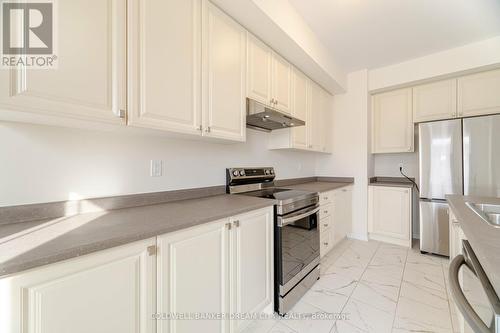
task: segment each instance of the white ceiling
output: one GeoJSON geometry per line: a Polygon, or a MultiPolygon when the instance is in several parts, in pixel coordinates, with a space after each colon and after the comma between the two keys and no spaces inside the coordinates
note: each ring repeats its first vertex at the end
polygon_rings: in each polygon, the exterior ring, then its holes
{"type": "Polygon", "coordinates": [[[404,61],[500,35],[500,0],[289,0],[319,38],[330,51],[336,62],[348,72],[366,68],[375,68],[404,61]]]}

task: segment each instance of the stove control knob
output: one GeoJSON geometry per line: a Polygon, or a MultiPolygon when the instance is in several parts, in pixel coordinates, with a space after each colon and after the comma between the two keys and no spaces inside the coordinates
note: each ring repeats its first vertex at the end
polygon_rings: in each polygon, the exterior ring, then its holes
{"type": "Polygon", "coordinates": [[[265,172],[266,175],[269,175],[270,174],[270,170],[268,169],[266,169],[265,172]]]}
{"type": "Polygon", "coordinates": [[[274,170],[272,168],[270,171],[271,174],[274,174],[274,170]]]}
{"type": "Polygon", "coordinates": [[[237,177],[239,174],[237,170],[234,170],[232,174],[233,174],[233,176],[237,177]]]}
{"type": "Polygon", "coordinates": [[[245,171],[244,170],[240,170],[239,173],[240,176],[245,176],[245,171]]]}

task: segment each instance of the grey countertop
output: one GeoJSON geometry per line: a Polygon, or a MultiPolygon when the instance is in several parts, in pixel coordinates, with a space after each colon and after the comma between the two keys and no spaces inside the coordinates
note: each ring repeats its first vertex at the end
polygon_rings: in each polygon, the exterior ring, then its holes
{"type": "MultiPolygon", "coordinates": [[[[29,269],[137,241],[179,230],[273,205],[276,201],[248,196],[220,194],[198,198],[181,200],[142,206],[89,212],[69,216],[45,218],[32,221],[4,224],[0,224],[0,277],[29,269]]],[[[284,184],[280,187],[320,192],[325,192],[353,184],[345,179],[340,182],[332,178],[321,181],[312,181],[304,179],[304,184],[298,180],[289,185],[284,184]]],[[[23,215],[32,215],[28,207],[23,208],[23,215]]],[[[152,197],[148,194],[146,199],[152,197]]],[[[138,200],[133,198],[134,203],[138,200]]]]}
{"type": "Polygon", "coordinates": [[[494,204],[500,205],[500,198],[453,195],[447,195],[446,198],[466,237],[469,241],[473,249],[496,292],[500,297],[500,228],[494,228],[485,222],[474,212],[466,206],[466,202],[494,204]]]}
{"type": "Polygon", "coordinates": [[[308,191],[317,192],[321,193],[322,192],[326,192],[340,188],[352,185],[354,184],[351,182],[333,182],[319,181],[314,182],[310,182],[301,184],[288,185],[280,186],[280,187],[292,189],[308,191]]]}
{"type": "Polygon", "coordinates": [[[88,213],[65,217],[4,225],[0,225],[0,276],[5,275],[56,262],[167,233],[270,206],[274,205],[275,201],[271,200],[239,195],[224,195],[215,196],[130,208],[126,208],[108,211],[88,213]]]}
{"type": "Polygon", "coordinates": [[[415,186],[412,182],[405,178],[401,177],[373,177],[369,179],[369,186],[382,186],[399,187],[403,187],[412,188],[415,186]]]}

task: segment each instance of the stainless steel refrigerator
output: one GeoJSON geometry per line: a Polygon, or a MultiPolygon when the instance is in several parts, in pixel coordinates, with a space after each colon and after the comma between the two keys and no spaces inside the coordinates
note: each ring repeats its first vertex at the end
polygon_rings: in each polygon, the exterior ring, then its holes
{"type": "Polygon", "coordinates": [[[444,197],[448,194],[459,194],[500,197],[500,115],[489,116],[423,123],[419,125],[420,203],[420,251],[449,256],[449,227],[448,206],[444,197]]]}

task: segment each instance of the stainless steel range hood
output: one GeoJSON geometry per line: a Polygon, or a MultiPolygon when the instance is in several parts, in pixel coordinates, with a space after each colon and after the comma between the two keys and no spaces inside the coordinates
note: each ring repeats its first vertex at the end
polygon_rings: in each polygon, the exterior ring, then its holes
{"type": "Polygon", "coordinates": [[[299,119],[293,117],[256,101],[247,98],[247,116],[246,120],[248,128],[256,129],[268,132],[274,130],[299,126],[304,126],[305,122],[299,119]]]}

